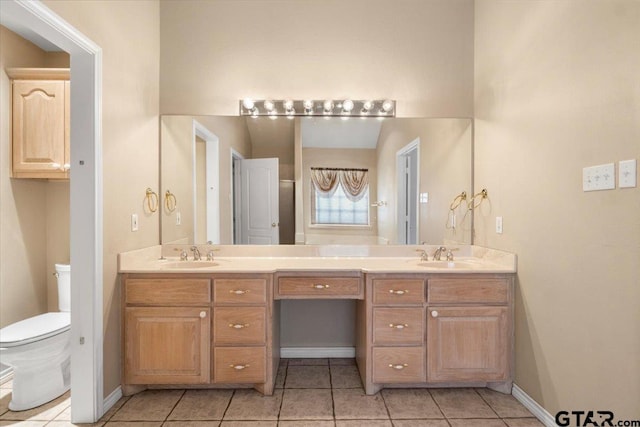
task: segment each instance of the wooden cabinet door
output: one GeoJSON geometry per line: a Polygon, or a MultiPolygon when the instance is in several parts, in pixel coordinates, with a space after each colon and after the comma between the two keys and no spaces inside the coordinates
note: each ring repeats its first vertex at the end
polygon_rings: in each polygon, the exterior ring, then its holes
{"type": "Polygon", "coordinates": [[[428,307],[427,318],[427,382],[479,381],[501,381],[509,378],[509,349],[508,308],[503,306],[485,307],[428,307]]]}
{"type": "Polygon", "coordinates": [[[208,383],[210,379],[210,357],[211,349],[210,329],[211,321],[209,308],[193,307],[126,307],[125,314],[124,346],[125,350],[124,373],[126,384],[177,384],[208,383]]]}
{"type": "Polygon", "coordinates": [[[13,82],[13,166],[12,173],[15,178],[68,178],[69,150],[68,136],[69,130],[68,97],[68,82],[62,81],[25,81],[19,80],[13,82]]]}

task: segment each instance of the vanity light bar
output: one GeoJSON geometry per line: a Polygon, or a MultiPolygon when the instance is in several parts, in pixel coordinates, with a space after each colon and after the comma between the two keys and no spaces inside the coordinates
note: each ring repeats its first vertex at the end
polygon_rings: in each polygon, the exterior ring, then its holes
{"type": "Polygon", "coordinates": [[[239,101],[239,110],[240,116],[247,116],[254,117],[265,116],[275,118],[281,116],[292,118],[296,116],[337,117],[396,117],[396,102],[392,100],[353,100],[349,99],[337,100],[293,100],[289,99],[281,100],[268,99],[264,100],[255,100],[247,98],[239,101]]]}

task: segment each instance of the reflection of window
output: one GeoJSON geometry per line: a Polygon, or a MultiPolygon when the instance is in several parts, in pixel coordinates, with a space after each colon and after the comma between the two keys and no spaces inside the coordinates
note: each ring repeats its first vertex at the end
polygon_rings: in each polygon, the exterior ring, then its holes
{"type": "Polygon", "coordinates": [[[369,197],[368,170],[358,169],[312,168],[311,190],[311,224],[334,225],[369,225],[369,197]]]}

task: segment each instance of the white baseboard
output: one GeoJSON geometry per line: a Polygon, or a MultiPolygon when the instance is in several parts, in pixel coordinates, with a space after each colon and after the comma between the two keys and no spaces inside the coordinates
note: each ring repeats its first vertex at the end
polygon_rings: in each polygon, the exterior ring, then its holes
{"type": "Polygon", "coordinates": [[[4,365],[1,365],[2,367],[0,371],[0,384],[3,384],[9,381],[13,378],[13,369],[4,365]]]}
{"type": "Polygon", "coordinates": [[[280,351],[281,358],[355,358],[355,347],[291,347],[285,348],[284,346],[280,351]]]}
{"type": "Polygon", "coordinates": [[[513,384],[512,391],[512,395],[521,403],[542,423],[547,427],[558,427],[553,416],[537,402],[526,393],[518,386],[515,384],[513,384]]]}
{"type": "Polygon", "coordinates": [[[123,395],[121,386],[118,386],[117,388],[104,399],[103,406],[103,415],[116,404],[123,395]]]}

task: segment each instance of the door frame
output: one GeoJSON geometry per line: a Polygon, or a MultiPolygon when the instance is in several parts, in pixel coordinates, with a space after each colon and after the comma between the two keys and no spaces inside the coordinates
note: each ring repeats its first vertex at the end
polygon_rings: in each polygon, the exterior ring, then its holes
{"type": "Polygon", "coordinates": [[[71,64],[71,134],[70,153],[71,157],[70,182],[70,258],[73,271],[71,278],[71,362],[71,417],[73,423],[89,423],[97,421],[104,413],[103,388],[103,246],[102,139],[102,51],[100,47],[39,1],[10,0],[2,2],[3,22],[11,22],[31,30],[70,54],[71,64]]]}
{"type": "Polygon", "coordinates": [[[240,169],[238,168],[234,171],[234,163],[241,160],[244,160],[244,156],[232,148],[230,150],[230,182],[231,186],[229,194],[229,200],[231,224],[231,244],[239,244],[242,242],[241,209],[241,195],[242,197],[240,169]]]}
{"type": "Polygon", "coordinates": [[[416,191],[415,199],[416,209],[415,239],[417,244],[419,243],[420,229],[419,211],[420,175],[420,138],[418,137],[406,145],[396,152],[396,178],[397,186],[396,223],[396,240],[398,244],[407,244],[406,237],[400,219],[400,214],[403,204],[406,203],[406,196],[407,190],[405,187],[403,177],[403,170],[404,166],[403,162],[412,152],[416,152],[417,162],[417,166],[414,174],[413,174],[416,191]],[[400,238],[402,235],[402,241],[400,238]]]}
{"type": "MultiPolygon", "coordinates": [[[[199,137],[205,141],[206,187],[206,239],[214,244],[220,244],[220,192],[219,183],[220,179],[219,175],[219,137],[213,133],[203,125],[197,121],[193,119],[193,162],[193,188],[195,193],[196,187],[196,137],[199,137]]],[[[193,218],[194,230],[194,243],[197,235],[197,199],[194,194],[193,200],[194,220],[193,218]]]]}

